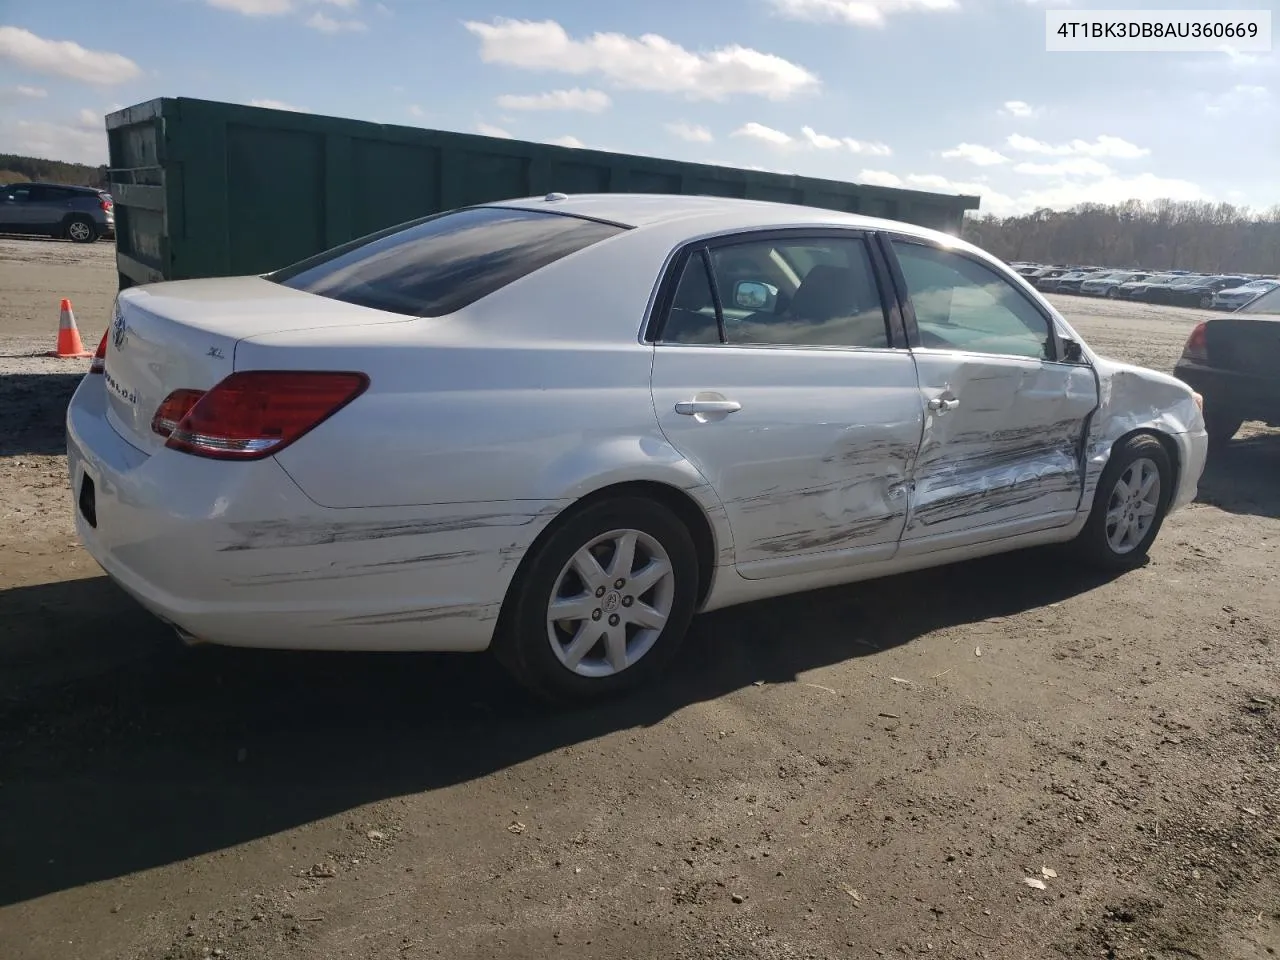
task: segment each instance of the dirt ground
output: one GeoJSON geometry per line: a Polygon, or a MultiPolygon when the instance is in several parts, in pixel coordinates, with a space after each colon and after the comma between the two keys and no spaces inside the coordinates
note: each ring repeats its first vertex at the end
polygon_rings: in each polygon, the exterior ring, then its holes
{"type": "MultiPolygon", "coordinates": [[[[1269,956],[1280,948],[1280,588],[1280,434],[1256,429],[1209,465],[1198,502],[1169,520],[1147,566],[1111,581],[1079,572],[1056,551],[1040,551],[739,608],[701,618],[668,683],[630,702],[559,714],[534,706],[483,657],[294,654],[180,647],[161,625],[110,584],[73,539],[60,409],[86,365],[29,356],[52,345],[59,297],[70,296],[90,350],[106,324],[114,282],[110,247],[0,239],[0,956],[7,958],[590,958],[1134,958],[1228,960],[1269,956]]],[[[1112,355],[1169,370],[1199,313],[1063,297],[1059,304],[1091,344],[1112,355]]]]}

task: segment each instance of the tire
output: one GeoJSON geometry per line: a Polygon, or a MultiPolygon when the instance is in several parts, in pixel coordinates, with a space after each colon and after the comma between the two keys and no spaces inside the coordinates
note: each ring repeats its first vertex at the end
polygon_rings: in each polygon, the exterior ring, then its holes
{"type": "Polygon", "coordinates": [[[645,498],[628,496],[593,502],[559,522],[524,560],[508,593],[493,644],[494,655],[516,680],[540,698],[555,703],[582,703],[621,696],[655,679],[672,659],[683,640],[694,613],[699,581],[698,559],[693,540],[686,526],[668,508],[645,498]],[[627,593],[628,587],[654,563],[665,563],[668,572],[654,584],[641,583],[642,593],[627,593]],[[549,607],[556,597],[581,600],[576,608],[566,606],[566,613],[582,612],[583,616],[551,621],[549,607]],[[614,569],[619,542],[633,542],[634,567],[625,571],[614,569]],[[589,550],[600,569],[586,576],[574,558],[589,550]],[[623,641],[606,645],[605,637],[610,635],[623,641]]]}
{"type": "Polygon", "coordinates": [[[1212,295],[1205,295],[1200,297],[1199,302],[1200,309],[1211,309],[1213,305],[1213,299],[1212,295]]]}
{"type": "Polygon", "coordinates": [[[1115,447],[1098,483],[1090,516],[1075,543],[1077,550],[1090,563],[1106,570],[1119,571],[1135,568],[1144,562],[1151,545],[1159,534],[1173,491],[1173,472],[1169,457],[1160,441],[1148,434],[1139,434],[1115,447]],[[1142,489],[1152,471],[1157,477],[1155,489],[1131,499],[1123,492],[1136,483],[1142,489]],[[1118,511],[1120,523],[1114,522],[1118,511]],[[1135,529],[1130,522],[1139,524],[1135,529]]]}
{"type": "Polygon", "coordinates": [[[1236,434],[1243,424],[1245,418],[1206,399],[1204,413],[1204,420],[1210,446],[1216,449],[1225,446],[1236,434]]]}
{"type": "Polygon", "coordinates": [[[1116,299],[1118,294],[1117,287],[1111,287],[1106,290],[1105,297],[1109,299],[1116,299]]]}
{"type": "Polygon", "coordinates": [[[89,217],[77,216],[69,219],[64,227],[64,235],[72,241],[80,243],[92,243],[97,241],[98,237],[97,225],[89,217]]]}

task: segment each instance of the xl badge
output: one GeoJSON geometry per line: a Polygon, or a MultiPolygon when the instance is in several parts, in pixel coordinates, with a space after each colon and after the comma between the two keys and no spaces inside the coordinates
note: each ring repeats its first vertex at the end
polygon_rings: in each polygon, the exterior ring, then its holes
{"type": "Polygon", "coordinates": [[[125,342],[127,331],[126,321],[121,312],[117,312],[113,325],[113,342],[116,349],[120,350],[125,342]]]}

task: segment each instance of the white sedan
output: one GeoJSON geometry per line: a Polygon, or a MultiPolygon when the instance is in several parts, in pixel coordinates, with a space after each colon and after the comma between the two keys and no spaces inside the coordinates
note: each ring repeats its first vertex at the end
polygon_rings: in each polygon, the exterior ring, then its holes
{"type": "Polygon", "coordinates": [[[244,646],[360,650],[492,651],[531,689],[560,701],[612,695],[650,678],[672,657],[696,612],[1036,545],[1073,542],[1083,559],[1119,569],[1141,563],[1167,514],[1193,500],[1205,460],[1206,436],[1197,394],[1173,377],[1097,357],[1033,288],[1000,262],[956,238],[896,222],[782,204],[690,196],[558,194],[449,211],[369,236],[267,276],[168,282],[121,291],[112,325],[66,416],[78,536],[110,576],[187,640],[244,646]]]}

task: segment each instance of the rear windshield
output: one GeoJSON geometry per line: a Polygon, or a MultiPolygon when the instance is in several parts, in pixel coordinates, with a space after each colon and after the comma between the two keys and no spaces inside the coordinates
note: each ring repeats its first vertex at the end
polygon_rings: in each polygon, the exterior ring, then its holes
{"type": "Polygon", "coordinates": [[[268,278],[285,286],[353,304],[411,316],[438,317],[456,311],[553,262],[623,231],[625,227],[559,214],[506,208],[478,207],[449,212],[362,238],[273,273],[268,278]]]}

